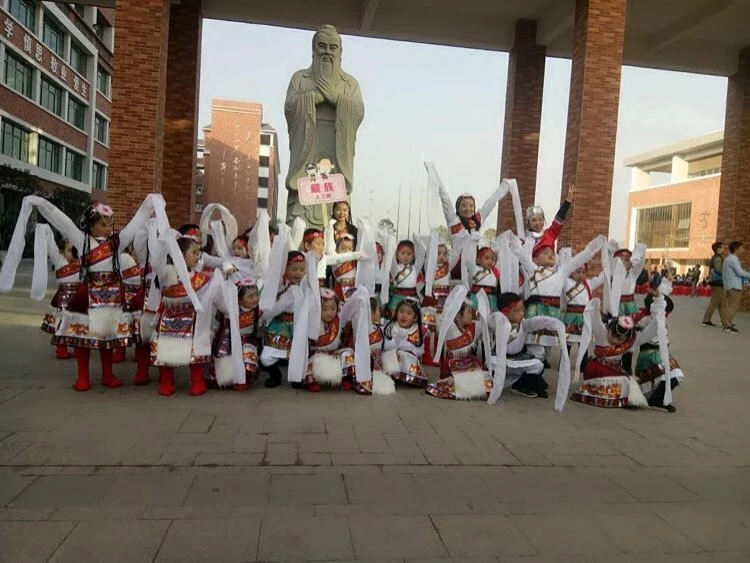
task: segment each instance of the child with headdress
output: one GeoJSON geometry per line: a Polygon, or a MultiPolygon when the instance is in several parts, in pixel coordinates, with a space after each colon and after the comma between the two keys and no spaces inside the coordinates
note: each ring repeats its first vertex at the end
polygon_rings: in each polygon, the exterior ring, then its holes
{"type": "Polygon", "coordinates": [[[69,303],[79,289],[80,283],[80,262],[77,251],[70,242],[66,240],[58,244],[49,225],[38,223],[36,227],[34,259],[40,261],[39,266],[35,265],[34,269],[47,267],[47,260],[51,261],[54,267],[57,284],[57,289],[50,303],[49,311],[45,314],[40,330],[52,335],[51,342],[55,347],[55,359],[67,359],[72,357],[64,343],[57,341],[56,336],[63,312],[67,309],[69,303]]]}
{"type": "Polygon", "coordinates": [[[385,339],[382,359],[384,372],[395,380],[419,387],[425,387],[428,382],[428,376],[423,370],[421,360],[424,349],[424,337],[421,318],[421,313],[418,300],[413,297],[405,297],[397,305],[392,316],[383,329],[383,334],[385,339]]]}
{"type": "Polygon", "coordinates": [[[259,291],[257,281],[251,278],[243,278],[234,282],[237,293],[237,321],[236,328],[239,334],[238,344],[242,349],[241,355],[244,368],[238,380],[232,354],[234,344],[233,339],[232,320],[228,314],[222,314],[220,320],[219,327],[214,338],[213,353],[217,384],[220,388],[232,386],[235,391],[245,391],[257,381],[259,375],[258,364],[258,355],[259,291]]]}
{"type": "MultiPolygon", "coordinates": [[[[526,319],[541,316],[561,319],[561,297],[565,283],[570,274],[584,264],[591,260],[606,242],[606,237],[599,236],[589,242],[586,248],[565,262],[558,263],[552,244],[545,242],[534,246],[531,257],[527,254],[528,246],[522,246],[517,236],[510,239],[510,248],[518,259],[527,283],[526,319]]],[[[541,358],[545,357],[543,347],[556,345],[557,341],[556,335],[543,329],[537,333],[529,335],[530,350],[541,358]]]]}
{"type": "Polygon", "coordinates": [[[447,399],[485,399],[491,390],[491,381],[488,373],[484,368],[484,362],[480,356],[480,342],[484,354],[488,354],[490,346],[487,325],[489,314],[489,304],[484,293],[477,297],[482,312],[479,321],[474,321],[474,309],[471,302],[467,299],[467,291],[465,286],[459,285],[453,288],[446,300],[438,336],[436,351],[441,366],[440,379],[436,382],[427,384],[426,392],[438,398],[447,399]]]}
{"type": "Polygon", "coordinates": [[[331,285],[335,291],[341,303],[345,303],[356,289],[358,261],[365,259],[365,254],[360,250],[354,250],[357,243],[356,237],[348,232],[342,233],[336,238],[334,234],[334,228],[335,220],[332,219],[325,232],[326,240],[326,265],[330,267],[331,285]]]}
{"type": "Polygon", "coordinates": [[[544,211],[539,205],[534,205],[527,208],[526,213],[527,224],[526,225],[526,233],[527,237],[534,247],[550,247],[555,250],[557,240],[561,231],[568,212],[575,198],[575,185],[571,184],[563,201],[550,226],[546,227],[546,220],[544,211]]]}
{"type": "MultiPolygon", "coordinates": [[[[593,297],[593,293],[603,285],[605,276],[603,272],[593,278],[587,278],[588,264],[583,264],[573,271],[565,280],[563,290],[562,316],[569,342],[579,342],[584,322],[583,314],[586,306],[593,297]]],[[[568,262],[572,256],[571,248],[563,248],[558,252],[559,262],[561,264],[568,262]]]]}
{"type": "Polygon", "coordinates": [[[544,329],[557,336],[561,357],[555,401],[555,409],[561,412],[564,407],[570,384],[570,369],[568,352],[565,343],[565,332],[561,321],[555,318],[540,316],[526,319],[523,297],[515,292],[503,292],[498,297],[499,312],[493,314],[489,325],[494,330],[495,346],[495,355],[490,363],[492,367],[492,388],[487,404],[495,404],[499,399],[504,388],[509,386],[512,393],[529,398],[547,398],[548,385],[543,376],[545,367],[543,361],[528,351],[526,343],[528,334],[544,329]]]}
{"type": "Polygon", "coordinates": [[[187,236],[173,230],[160,237],[155,248],[152,263],[161,293],[161,303],[155,331],[151,344],[152,364],[159,367],[159,395],[171,396],[176,392],[174,371],[175,367],[189,366],[190,384],[190,395],[197,396],[205,393],[204,367],[212,361],[211,346],[211,326],[217,310],[227,315],[230,301],[236,303],[236,291],[229,281],[232,291],[225,291],[222,270],[217,269],[212,276],[197,269],[200,257],[200,246],[187,228],[180,228],[187,236]]]}
{"type": "MultiPolygon", "coordinates": [[[[77,378],[74,388],[78,391],[85,391],[91,388],[89,370],[90,350],[95,349],[100,351],[102,367],[102,384],[107,387],[120,387],[122,382],[112,374],[113,351],[128,344],[131,337],[130,315],[123,310],[124,301],[118,256],[130,245],[135,235],[155,213],[163,229],[168,225],[163,197],[158,194],[150,194],[130,221],[119,233],[114,231],[114,212],[109,206],[96,202],[88,206],[77,226],[50,202],[37,196],[25,196],[19,217],[0,277],[0,291],[9,291],[22,255],[26,225],[32,209],[36,208],[48,222],[78,249],[81,262],[80,286],[70,301],[59,325],[59,343],[74,347],[77,364],[77,378]]],[[[40,273],[46,286],[47,267],[40,273]]]]}
{"type": "Polygon", "coordinates": [[[623,357],[636,346],[638,336],[635,329],[636,322],[632,316],[608,316],[605,323],[602,319],[600,311],[600,300],[596,298],[589,302],[584,311],[584,326],[581,337],[576,368],[576,381],[582,368],[583,380],[578,391],[571,396],[572,400],[586,404],[607,408],[613,408],[631,406],[646,406],[647,403],[640,390],[637,380],[629,374],[630,370],[623,362],[623,357]],[[593,355],[587,353],[591,340],[595,343],[593,355]],[[583,356],[587,354],[587,360],[582,367],[583,356]]]}

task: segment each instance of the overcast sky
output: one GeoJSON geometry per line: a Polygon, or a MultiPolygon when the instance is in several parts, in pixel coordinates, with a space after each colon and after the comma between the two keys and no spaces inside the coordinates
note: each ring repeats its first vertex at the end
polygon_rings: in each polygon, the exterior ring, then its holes
{"type": "MultiPolygon", "coordinates": [[[[372,214],[373,223],[386,215],[396,221],[400,199],[400,235],[444,223],[436,192],[427,192],[422,158],[434,161],[452,197],[466,191],[475,195],[479,203],[493,191],[499,180],[508,55],[502,53],[343,36],[343,69],[359,80],[365,104],[365,119],[358,132],[353,208],[355,216],[372,214]],[[416,187],[410,203],[407,187],[416,187]]],[[[289,160],[283,102],[291,73],[310,65],[312,32],[210,20],[204,20],[200,94],[200,127],[209,124],[212,97],[263,103],[264,119],[278,130],[281,165],[281,217],[285,214],[284,180],[289,160]]],[[[627,156],[723,128],[726,88],[725,78],[624,67],[623,71],[613,190],[613,209],[626,209],[631,172],[621,164],[627,156]]],[[[547,58],[536,198],[550,219],[559,206],[571,61],[547,58]]],[[[613,213],[609,236],[625,241],[625,213],[613,213]]],[[[494,214],[484,225],[495,225],[494,214]]]]}

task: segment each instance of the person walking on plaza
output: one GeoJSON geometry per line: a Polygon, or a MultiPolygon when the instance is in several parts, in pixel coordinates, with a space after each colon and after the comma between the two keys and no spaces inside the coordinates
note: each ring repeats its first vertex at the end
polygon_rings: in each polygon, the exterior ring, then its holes
{"type": "Polygon", "coordinates": [[[734,326],[733,321],[739,306],[740,299],[744,285],[750,283],[750,272],[744,270],[740,262],[740,257],[743,252],[743,246],[741,241],[734,241],[729,244],[729,254],[724,261],[722,271],[724,287],[726,291],[727,310],[725,332],[738,332],[738,329],[734,326]]]}
{"type": "Polygon", "coordinates": [[[691,297],[698,297],[698,292],[697,290],[700,280],[701,273],[699,265],[695,265],[690,271],[690,277],[689,279],[691,287],[691,297]]]}
{"type": "Polygon", "coordinates": [[[728,247],[724,242],[716,241],[711,247],[714,253],[710,261],[708,284],[711,288],[711,296],[710,301],[705,311],[702,323],[703,327],[712,327],[716,326],[712,321],[713,314],[718,309],[720,319],[723,327],[727,328],[727,295],[724,287],[723,278],[723,266],[724,260],[728,252],[728,247]]]}

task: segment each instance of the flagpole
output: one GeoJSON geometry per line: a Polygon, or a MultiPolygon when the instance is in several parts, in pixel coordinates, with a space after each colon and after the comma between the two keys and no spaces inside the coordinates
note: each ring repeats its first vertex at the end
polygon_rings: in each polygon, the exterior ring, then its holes
{"type": "Polygon", "coordinates": [[[400,217],[401,199],[402,199],[401,195],[402,185],[399,185],[399,195],[397,209],[397,217],[396,224],[397,238],[401,239],[400,238],[400,217]]]}

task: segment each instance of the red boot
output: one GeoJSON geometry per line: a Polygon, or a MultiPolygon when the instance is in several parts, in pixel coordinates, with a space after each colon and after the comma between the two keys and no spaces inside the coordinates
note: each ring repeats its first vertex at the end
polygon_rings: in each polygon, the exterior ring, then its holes
{"type": "Polygon", "coordinates": [[[100,349],[100,356],[102,372],[102,385],[109,388],[116,388],[122,386],[121,382],[113,373],[113,350],[105,349],[100,349]]]}
{"type": "Polygon", "coordinates": [[[113,354],[113,363],[123,363],[126,359],[126,347],[119,347],[114,349],[113,354]]]}
{"type": "Polygon", "coordinates": [[[137,370],[133,381],[134,385],[147,385],[150,381],[149,376],[150,354],[150,346],[136,346],[135,351],[135,358],[137,370]]]}
{"type": "Polygon", "coordinates": [[[87,391],[91,388],[90,381],[89,369],[90,349],[84,348],[75,348],[75,354],[77,365],[77,379],[73,387],[77,391],[87,391]]]}
{"type": "Polygon", "coordinates": [[[233,390],[239,392],[244,392],[248,390],[250,386],[248,386],[250,385],[246,383],[244,384],[236,384],[233,386],[233,390]]]}
{"type": "Polygon", "coordinates": [[[66,346],[62,344],[57,344],[55,352],[55,358],[61,360],[68,359],[71,357],[66,346]]]}
{"type": "Polygon", "coordinates": [[[164,366],[159,366],[159,394],[163,396],[170,396],[174,394],[176,390],[175,388],[174,371],[174,367],[164,366]]]}
{"type": "Polygon", "coordinates": [[[341,389],[344,391],[351,391],[354,387],[351,381],[347,379],[343,379],[345,380],[342,380],[341,389]]]}
{"type": "Polygon", "coordinates": [[[204,364],[190,364],[190,379],[191,383],[190,388],[190,395],[197,396],[204,394],[207,390],[204,378],[204,364]]]}
{"type": "Polygon", "coordinates": [[[309,392],[320,392],[321,390],[321,386],[317,383],[311,383],[306,385],[306,387],[309,392]]]}

